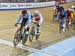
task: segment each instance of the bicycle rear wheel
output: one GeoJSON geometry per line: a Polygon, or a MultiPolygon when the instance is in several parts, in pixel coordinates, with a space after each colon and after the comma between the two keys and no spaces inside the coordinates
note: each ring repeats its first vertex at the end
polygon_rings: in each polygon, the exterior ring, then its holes
{"type": "Polygon", "coordinates": [[[40,35],[39,33],[37,36],[36,34],[36,40],[38,40],[40,35]]]}

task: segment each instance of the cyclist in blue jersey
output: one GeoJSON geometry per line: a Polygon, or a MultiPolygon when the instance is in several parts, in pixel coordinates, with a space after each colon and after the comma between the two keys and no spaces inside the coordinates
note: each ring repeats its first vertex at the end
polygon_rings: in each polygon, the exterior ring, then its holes
{"type": "Polygon", "coordinates": [[[66,29],[66,25],[67,13],[65,10],[63,10],[58,13],[58,17],[57,17],[60,24],[60,31],[62,29],[64,32],[66,29]]]}
{"type": "Polygon", "coordinates": [[[25,9],[26,10],[22,10],[21,14],[20,14],[18,19],[15,25],[16,27],[18,23],[19,24],[21,20],[21,25],[20,29],[21,33],[23,28],[27,29],[26,35],[27,34],[29,33],[29,28],[31,21],[31,13],[25,9]]]}

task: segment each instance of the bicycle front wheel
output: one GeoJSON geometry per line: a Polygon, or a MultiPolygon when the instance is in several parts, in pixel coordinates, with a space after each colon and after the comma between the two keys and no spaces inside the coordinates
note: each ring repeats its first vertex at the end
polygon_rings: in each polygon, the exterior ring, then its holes
{"type": "Polygon", "coordinates": [[[15,34],[13,42],[14,46],[16,47],[21,40],[21,33],[19,29],[18,29],[15,34]]]}
{"type": "Polygon", "coordinates": [[[22,43],[24,46],[25,44],[26,43],[28,38],[28,34],[24,34],[23,36],[22,43]]]}
{"type": "Polygon", "coordinates": [[[34,36],[31,32],[29,35],[29,41],[32,41],[34,36]]]}

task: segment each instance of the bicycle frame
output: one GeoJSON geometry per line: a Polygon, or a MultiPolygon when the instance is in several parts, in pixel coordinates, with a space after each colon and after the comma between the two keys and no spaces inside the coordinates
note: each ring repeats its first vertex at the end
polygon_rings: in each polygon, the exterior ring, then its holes
{"type": "Polygon", "coordinates": [[[37,23],[33,23],[31,31],[32,29],[35,37],[36,34],[37,36],[37,23]]]}
{"type": "Polygon", "coordinates": [[[37,23],[35,23],[33,22],[30,32],[29,36],[29,40],[32,41],[35,36],[36,38],[37,39],[38,39],[38,35],[37,30],[38,32],[37,27],[37,23]]]}
{"type": "Polygon", "coordinates": [[[24,45],[27,40],[28,35],[24,34],[26,33],[26,29],[23,27],[22,31],[20,31],[20,27],[16,32],[14,37],[14,41],[12,42],[14,42],[14,46],[16,46],[20,43],[18,42],[21,42],[22,39],[22,44],[24,45]]]}

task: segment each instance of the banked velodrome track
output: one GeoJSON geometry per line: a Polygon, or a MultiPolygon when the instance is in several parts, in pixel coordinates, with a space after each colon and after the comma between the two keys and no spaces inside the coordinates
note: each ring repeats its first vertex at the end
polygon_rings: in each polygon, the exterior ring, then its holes
{"type": "MultiPolygon", "coordinates": [[[[44,21],[41,27],[41,36],[40,36],[39,41],[35,41],[34,39],[33,42],[31,43],[29,41],[26,43],[28,47],[29,46],[29,48],[33,48],[38,50],[38,49],[44,48],[53,44],[57,43],[57,42],[63,41],[65,39],[71,36],[74,35],[75,31],[74,30],[72,30],[72,28],[70,28],[70,31],[65,32],[60,34],[58,30],[59,28],[58,28],[59,25],[58,25],[58,23],[52,21],[52,15],[53,15],[53,12],[52,12],[53,11],[53,7],[48,7],[48,8],[38,8],[39,11],[43,14],[43,17],[44,17],[44,21]]],[[[0,42],[0,54],[1,54],[1,56],[17,56],[17,55],[20,55],[20,56],[26,56],[33,52],[33,51],[25,51],[25,50],[23,50],[23,48],[20,49],[19,48],[16,48],[16,49],[10,46],[10,44],[12,45],[11,43],[8,43],[9,41],[12,42],[13,40],[14,35],[17,28],[14,27],[14,25],[18,17],[18,16],[20,14],[20,10],[12,10],[11,11],[9,10],[9,11],[0,11],[0,40],[1,40],[1,42],[0,42]],[[8,41],[8,42],[5,42],[5,41],[8,41]],[[7,45],[6,43],[8,43],[7,45]],[[4,40],[2,41],[2,40],[4,40]],[[4,43],[3,43],[4,42],[4,43]]],[[[65,9],[69,8],[72,4],[75,4],[75,2],[69,3],[63,5],[65,7],[65,9]]],[[[29,9],[32,12],[37,9],[29,9]]]]}

